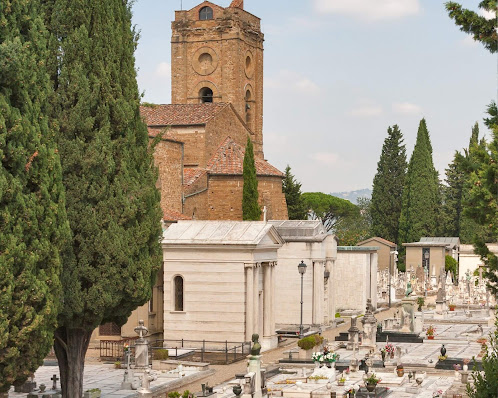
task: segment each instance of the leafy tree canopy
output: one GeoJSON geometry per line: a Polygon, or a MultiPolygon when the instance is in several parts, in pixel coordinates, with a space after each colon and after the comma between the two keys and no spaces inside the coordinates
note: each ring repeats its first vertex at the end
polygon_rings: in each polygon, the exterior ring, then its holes
{"type": "Polygon", "coordinates": [[[302,197],[305,205],[308,210],[309,216],[313,219],[320,219],[328,231],[333,230],[335,225],[341,221],[344,217],[351,216],[355,216],[360,214],[360,209],[355,205],[347,200],[335,197],[331,195],[318,192],[314,192],[310,193],[303,193],[302,197]]]}

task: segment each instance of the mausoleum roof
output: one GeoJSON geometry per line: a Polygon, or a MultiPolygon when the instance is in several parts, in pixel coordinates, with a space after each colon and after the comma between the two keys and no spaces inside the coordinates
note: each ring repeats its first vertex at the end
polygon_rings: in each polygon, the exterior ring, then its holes
{"type": "Polygon", "coordinates": [[[458,237],[423,237],[419,239],[421,243],[443,243],[450,249],[452,249],[458,247],[460,243],[460,241],[458,237]]]}
{"type": "Polygon", "coordinates": [[[396,244],[392,242],[387,240],[380,237],[374,237],[370,238],[358,243],[357,245],[360,246],[372,241],[376,241],[387,246],[392,247],[396,247],[396,244]]]}
{"type": "Polygon", "coordinates": [[[285,241],[322,241],[329,235],[320,220],[270,220],[269,222],[274,226],[285,241]]]}
{"type": "Polygon", "coordinates": [[[274,246],[277,250],[284,242],[273,225],[263,221],[214,221],[200,220],[184,221],[180,220],[178,223],[171,225],[163,234],[162,244],[171,245],[175,245],[179,244],[186,245],[255,245],[274,246]]]}

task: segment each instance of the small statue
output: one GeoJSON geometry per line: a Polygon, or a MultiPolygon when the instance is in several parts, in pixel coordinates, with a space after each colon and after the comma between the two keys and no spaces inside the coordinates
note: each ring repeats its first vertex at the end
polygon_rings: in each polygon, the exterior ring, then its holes
{"type": "Polygon", "coordinates": [[[257,334],[253,334],[252,337],[252,342],[254,343],[251,349],[251,355],[256,356],[256,355],[260,355],[261,347],[260,343],[259,342],[259,335],[257,334]]]}
{"type": "Polygon", "coordinates": [[[409,280],[407,284],[407,288],[406,292],[405,297],[409,297],[412,293],[413,291],[412,286],[410,281],[409,280]]]}

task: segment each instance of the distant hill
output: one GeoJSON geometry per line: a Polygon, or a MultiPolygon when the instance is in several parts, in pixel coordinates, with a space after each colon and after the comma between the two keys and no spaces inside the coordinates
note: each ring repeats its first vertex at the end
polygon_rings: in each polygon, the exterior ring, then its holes
{"type": "Polygon", "coordinates": [[[331,195],[337,197],[348,200],[354,204],[357,204],[357,199],[361,197],[365,197],[370,198],[372,193],[371,189],[362,189],[360,190],[359,190],[344,192],[331,193],[331,195]]]}

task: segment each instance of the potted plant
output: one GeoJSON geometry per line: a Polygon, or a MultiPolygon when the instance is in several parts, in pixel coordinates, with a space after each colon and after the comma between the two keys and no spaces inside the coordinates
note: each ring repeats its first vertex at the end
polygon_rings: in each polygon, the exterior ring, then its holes
{"type": "Polygon", "coordinates": [[[397,365],[396,370],[398,378],[399,377],[403,377],[404,375],[404,368],[402,364],[398,364],[400,365],[397,365]]]}
{"type": "Polygon", "coordinates": [[[365,385],[368,391],[371,392],[375,391],[375,389],[377,385],[381,380],[382,379],[377,378],[374,372],[364,379],[365,383],[365,385]]]}
{"type": "Polygon", "coordinates": [[[454,311],[456,307],[456,305],[452,303],[451,302],[448,306],[450,311],[454,311]]]}
{"type": "Polygon", "coordinates": [[[342,377],[337,380],[337,385],[340,386],[344,386],[344,385],[346,381],[346,379],[342,377]]]}
{"type": "Polygon", "coordinates": [[[463,364],[463,370],[464,372],[468,371],[468,364],[470,363],[470,359],[466,358],[462,360],[463,364]]]}
{"type": "Polygon", "coordinates": [[[432,340],[434,339],[434,335],[436,330],[433,326],[434,325],[430,325],[426,332],[428,339],[432,340]]]}
{"type": "Polygon", "coordinates": [[[312,353],[312,349],[317,345],[317,341],[313,335],[312,336],[308,336],[304,337],[299,340],[298,340],[297,344],[301,349],[305,351],[305,358],[311,358],[312,353]]]}
{"type": "Polygon", "coordinates": [[[421,312],[422,310],[422,306],[424,306],[425,302],[425,301],[424,297],[418,297],[417,300],[418,307],[418,311],[421,312]]]}

